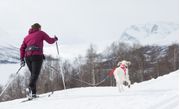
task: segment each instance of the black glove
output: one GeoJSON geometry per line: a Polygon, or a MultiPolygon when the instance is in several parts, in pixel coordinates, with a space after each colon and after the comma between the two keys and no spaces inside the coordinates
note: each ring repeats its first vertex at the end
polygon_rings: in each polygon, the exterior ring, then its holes
{"type": "Polygon", "coordinates": [[[25,66],[25,61],[23,60],[21,60],[20,66],[23,67],[25,66]]]}
{"type": "Polygon", "coordinates": [[[57,41],[58,39],[55,35],[54,39],[57,41]]]}
{"type": "Polygon", "coordinates": [[[43,60],[45,60],[46,59],[44,53],[43,56],[43,60]]]}

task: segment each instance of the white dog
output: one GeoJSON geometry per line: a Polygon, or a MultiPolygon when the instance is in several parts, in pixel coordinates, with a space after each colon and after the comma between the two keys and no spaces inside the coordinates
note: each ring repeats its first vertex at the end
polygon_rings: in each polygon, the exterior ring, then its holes
{"type": "Polygon", "coordinates": [[[116,85],[118,88],[120,92],[124,90],[123,87],[123,82],[127,81],[126,82],[128,83],[128,87],[130,87],[131,83],[129,79],[128,68],[128,67],[131,63],[128,61],[122,60],[124,61],[118,62],[117,66],[119,66],[114,70],[114,74],[113,72],[116,81],[116,85]]]}

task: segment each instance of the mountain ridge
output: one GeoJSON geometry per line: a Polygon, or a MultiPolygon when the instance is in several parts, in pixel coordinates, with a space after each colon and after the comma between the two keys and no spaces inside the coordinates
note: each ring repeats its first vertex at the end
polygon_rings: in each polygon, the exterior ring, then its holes
{"type": "Polygon", "coordinates": [[[179,25],[175,23],[169,22],[152,22],[144,24],[131,25],[130,27],[126,28],[124,32],[121,35],[119,41],[127,43],[131,45],[135,44],[146,45],[168,45],[174,43],[179,43],[178,40],[179,30],[179,25]]]}

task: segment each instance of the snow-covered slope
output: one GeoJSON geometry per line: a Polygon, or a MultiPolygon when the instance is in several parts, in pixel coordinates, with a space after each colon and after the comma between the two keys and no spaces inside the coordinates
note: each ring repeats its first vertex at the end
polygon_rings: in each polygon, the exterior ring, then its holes
{"type": "Polygon", "coordinates": [[[6,102],[1,102],[0,104],[0,108],[3,109],[51,109],[49,108],[58,109],[178,109],[179,107],[178,81],[179,74],[179,70],[174,72],[170,74],[151,80],[145,82],[132,85],[130,89],[126,88],[124,92],[120,93],[118,91],[116,87],[95,87],[77,88],[54,92],[54,94],[50,97],[46,97],[47,94],[41,95],[40,94],[41,98],[32,101],[21,103],[21,102],[25,98],[6,102]]]}
{"type": "Polygon", "coordinates": [[[167,45],[171,44],[175,42],[178,43],[179,35],[179,28],[178,24],[166,22],[151,22],[151,23],[135,25],[133,25],[127,28],[122,34],[119,40],[122,42],[125,42],[130,44],[130,45],[134,44],[149,45],[155,44],[158,45],[167,45]]]}
{"type": "Polygon", "coordinates": [[[10,63],[15,63],[19,62],[19,49],[17,47],[9,45],[5,45],[7,46],[0,46],[0,52],[1,50],[0,55],[0,64],[4,64],[5,62],[5,64],[10,63]]]}

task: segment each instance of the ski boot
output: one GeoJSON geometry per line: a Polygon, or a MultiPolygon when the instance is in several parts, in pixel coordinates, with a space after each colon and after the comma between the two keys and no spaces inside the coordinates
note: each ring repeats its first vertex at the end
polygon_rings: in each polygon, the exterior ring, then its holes
{"type": "Polygon", "coordinates": [[[32,98],[38,98],[40,97],[36,94],[32,94],[32,98]]]}
{"type": "Polygon", "coordinates": [[[26,88],[26,96],[28,99],[29,100],[33,99],[32,92],[31,88],[26,88]]]}

